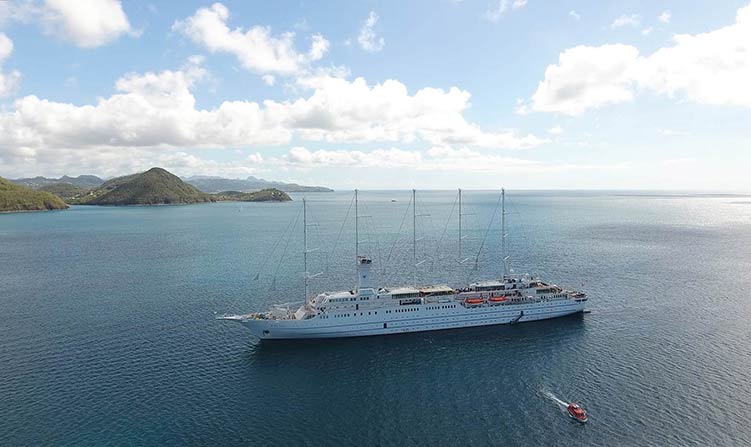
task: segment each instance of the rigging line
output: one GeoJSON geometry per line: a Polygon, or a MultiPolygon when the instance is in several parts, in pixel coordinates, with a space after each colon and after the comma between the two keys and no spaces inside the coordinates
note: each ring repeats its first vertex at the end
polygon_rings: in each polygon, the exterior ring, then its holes
{"type": "MultiPolygon", "coordinates": [[[[275,283],[278,274],[290,243],[292,235],[290,230],[290,234],[284,246],[279,262],[272,278],[272,283],[267,293],[269,293],[272,291],[272,287],[275,283]]],[[[301,207],[295,218],[292,230],[296,227],[303,210],[301,207]]]]}
{"type": "Polygon", "coordinates": [[[373,216],[371,219],[371,224],[373,228],[373,237],[376,247],[376,255],[378,256],[379,262],[382,260],[382,254],[380,236],[381,233],[375,219],[375,214],[371,213],[373,216]]]}
{"type": "MultiPolygon", "coordinates": [[[[269,251],[267,252],[267,256],[264,256],[260,266],[255,272],[255,275],[251,281],[250,285],[252,290],[252,286],[256,279],[254,278],[259,278],[269,264],[270,260],[273,256],[277,248],[286,235],[290,230],[294,222],[294,219],[290,219],[286,227],[276,240],[269,251]]],[[[230,309],[234,307],[240,300],[243,296],[238,296],[234,301],[230,307],[230,309]]]]}
{"type": "MultiPolygon", "coordinates": [[[[513,213],[507,213],[507,215],[512,214],[516,216],[518,224],[520,229],[521,235],[520,235],[524,242],[524,246],[523,248],[525,253],[530,253],[530,242],[529,233],[527,230],[527,226],[525,222],[521,212],[518,211],[515,200],[507,196],[506,200],[511,203],[511,205],[514,209],[513,213]]],[[[508,255],[507,256],[509,261],[508,263],[510,267],[512,258],[508,255]]],[[[507,248],[509,245],[507,242],[507,248]]]]}
{"type": "Polygon", "coordinates": [[[499,197],[487,228],[484,236],[482,240],[475,259],[475,266],[477,266],[481,252],[483,248],[489,234],[498,211],[498,207],[499,207],[502,199],[502,195],[499,195],[499,197]]]}
{"type": "Polygon", "coordinates": [[[327,257],[325,267],[325,271],[329,271],[330,264],[342,234],[347,222],[348,218],[353,206],[355,200],[353,195],[346,213],[341,225],[336,239],[334,243],[331,251],[327,257]]]}
{"type": "MultiPolygon", "coordinates": [[[[525,252],[529,253],[529,241],[521,213],[518,212],[514,200],[508,196],[506,198],[507,206],[506,204],[507,209],[506,216],[514,216],[515,221],[518,225],[519,233],[519,237],[516,237],[515,240],[522,239],[525,243],[525,252]],[[514,211],[508,211],[509,208],[514,208],[514,211]]],[[[508,261],[507,264],[510,270],[512,258],[509,254],[511,246],[509,242],[506,242],[507,251],[506,256],[508,261]]],[[[507,217],[506,224],[508,229],[511,222],[510,217],[507,217]]]]}
{"type": "Polygon", "coordinates": [[[384,263],[383,272],[385,278],[386,275],[386,269],[397,243],[398,243],[400,235],[408,214],[411,208],[412,199],[410,196],[410,201],[408,203],[396,234],[396,238],[395,238],[390,250],[389,249],[389,254],[384,263]]]}
{"type": "Polygon", "coordinates": [[[375,214],[371,213],[369,207],[365,203],[361,203],[366,213],[365,219],[366,225],[365,229],[367,233],[366,238],[371,247],[375,244],[375,254],[379,262],[382,259],[381,254],[380,245],[378,237],[378,228],[375,223],[375,214]],[[371,234],[371,229],[372,231],[372,237],[371,234]]]}
{"type": "Polygon", "coordinates": [[[451,221],[456,207],[458,202],[459,194],[458,192],[454,201],[449,215],[447,219],[442,233],[437,242],[436,247],[436,258],[440,263],[440,251],[441,245],[446,234],[448,226],[451,221]]]}
{"type": "MultiPolygon", "coordinates": [[[[321,248],[323,241],[321,230],[320,222],[317,218],[317,210],[313,209],[309,206],[307,208],[308,223],[307,226],[314,228],[314,236],[308,235],[308,240],[315,242],[316,246],[312,249],[308,249],[308,253],[322,251],[321,248]]],[[[312,257],[309,257],[308,263],[310,266],[310,261],[317,259],[321,262],[321,255],[317,254],[312,257]]],[[[307,277],[308,279],[312,279],[322,274],[322,272],[319,272],[307,277]]],[[[303,274],[307,275],[307,271],[303,274]]],[[[308,205],[310,200],[307,200],[308,205]]]]}

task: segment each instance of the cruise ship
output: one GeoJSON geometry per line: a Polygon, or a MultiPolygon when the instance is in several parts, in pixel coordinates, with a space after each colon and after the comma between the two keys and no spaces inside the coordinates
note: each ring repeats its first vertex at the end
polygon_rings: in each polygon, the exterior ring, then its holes
{"type": "MultiPolygon", "coordinates": [[[[261,339],[310,339],[367,336],[519,323],[555,318],[583,312],[587,297],[580,291],[568,290],[526,274],[510,274],[505,250],[506,230],[505,190],[501,190],[501,254],[503,273],[500,278],[474,283],[457,288],[446,285],[387,287],[376,287],[371,280],[372,259],[359,255],[357,200],[358,191],[355,191],[355,250],[357,277],[357,285],[353,290],[321,293],[313,297],[308,297],[307,246],[307,229],[304,239],[305,300],[299,307],[286,305],[275,306],[264,312],[223,316],[218,319],[239,322],[248,328],[252,334],[261,339]]],[[[303,227],[308,228],[306,205],[303,199],[303,227]]],[[[459,190],[459,230],[461,242],[461,190],[459,190]]],[[[413,190],[412,206],[415,210],[415,194],[413,190]]]]}

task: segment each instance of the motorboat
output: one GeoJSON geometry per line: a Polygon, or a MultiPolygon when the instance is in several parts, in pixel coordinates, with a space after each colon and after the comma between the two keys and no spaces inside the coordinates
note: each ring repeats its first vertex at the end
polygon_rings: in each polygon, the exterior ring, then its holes
{"type": "Polygon", "coordinates": [[[567,411],[569,416],[581,423],[585,423],[589,420],[586,413],[585,410],[575,403],[569,403],[567,407],[567,411]]]}

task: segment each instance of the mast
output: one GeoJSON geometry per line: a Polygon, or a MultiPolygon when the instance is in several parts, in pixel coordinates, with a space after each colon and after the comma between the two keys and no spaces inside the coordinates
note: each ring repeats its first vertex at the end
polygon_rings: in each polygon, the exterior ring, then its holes
{"type": "Polygon", "coordinates": [[[465,236],[462,235],[463,229],[463,216],[468,215],[474,215],[472,214],[468,214],[463,212],[462,207],[462,190],[460,187],[458,190],[458,215],[459,223],[458,221],[459,237],[459,264],[462,265],[471,258],[463,258],[463,240],[465,236]]]}
{"type": "Polygon", "coordinates": [[[501,199],[502,205],[501,244],[501,254],[503,266],[503,278],[505,279],[507,272],[507,267],[506,244],[506,220],[505,197],[505,188],[502,188],[502,194],[501,199]]]}
{"type": "Polygon", "coordinates": [[[459,260],[463,259],[462,256],[462,191],[460,187],[458,190],[458,216],[459,222],[458,221],[459,238],[459,242],[458,240],[459,246],[459,260]]]}
{"type": "Polygon", "coordinates": [[[414,264],[413,273],[413,282],[416,287],[417,283],[416,280],[417,272],[417,252],[416,245],[417,241],[416,234],[416,216],[417,218],[416,209],[416,191],[414,188],[412,191],[413,217],[413,266],[414,264]]]}
{"type": "Polygon", "coordinates": [[[303,216],[304,238],[304,273],[303,271],[304,279],[304,301],[307,301],[308,297],[309,279],[307,264],[308,251],[307,234],[307,213],[306,200],[303,196],[302,203],[303,201],[303,216]]]}
{"type": "Polygon", "coordinates": [[[358,222],[359,217],[358,212],[358,189],[355,189],[354,193],[355,193],[354,197],[355,203],[355,247],[356,261],[359,255],[359,245],[358,222]]]}

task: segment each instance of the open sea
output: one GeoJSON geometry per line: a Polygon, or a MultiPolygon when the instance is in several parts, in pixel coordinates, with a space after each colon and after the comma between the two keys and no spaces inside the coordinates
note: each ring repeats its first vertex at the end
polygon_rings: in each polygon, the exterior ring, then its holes
{"type": "MultiPolygon", "coordinates": [[[[588,293],[590,314],[534,323],[377,337],[301,342],[258,342],[240,324],[215,320],[216,315],[264,310],[273,303],[303,300],[301,193],[290,203],[230,203],[144,207],[73,207],[67,211],[0,215],[0,446],[295,446],[299,445],[406,446],[566,445],[631,446],[751,445],[751,197],[740,195],[626,192],[512,192],[507,193],[509,245],[515,271],[540,274],[545,280],[588,293]],[[590,422],[581,426],[566,415],[555,399],[578,402],[588,411],[590,422]]],[[[500,275],[498,192],[465,191],[464,238],[460,254],[455,191],[418,191],[417,256],[413,255],[410,191],[364,191],[359,202],[361,251],[374,259],[374,281],[381,286],[437,282],[459,287],[471,281],[500,275]]],[[[311,293],[352,288],[355,280],[352,192],[307,193],[309,224],[309,273],[324,272],[310,282],[311,293]]]]}

